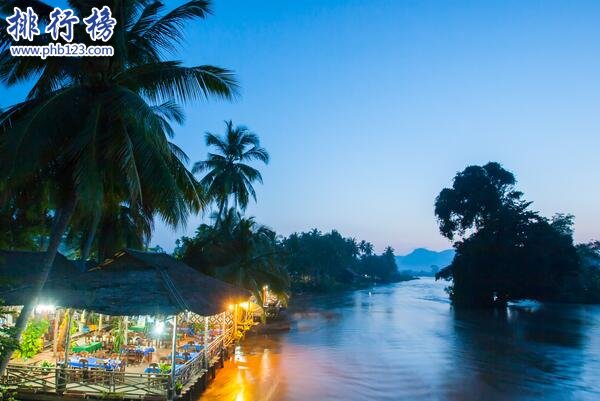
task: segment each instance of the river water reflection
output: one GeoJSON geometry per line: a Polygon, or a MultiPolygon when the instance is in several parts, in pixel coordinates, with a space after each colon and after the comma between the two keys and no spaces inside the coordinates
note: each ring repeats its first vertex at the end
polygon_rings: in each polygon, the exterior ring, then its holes
{"type": "Polygon", "coordinates": [[[250,337],[242,343],[235,362],[229,362],[202,397],[201,401],[367,400],[600,400],[600,306],[523,304],[509,307],[506,312],[482,311],[459,312],[450,307],[444,290],[444,284],[425,277],[419,280],[365,290],[312,298],[294,306],[292,316],[292,331],[283,334],[250,337]]]}

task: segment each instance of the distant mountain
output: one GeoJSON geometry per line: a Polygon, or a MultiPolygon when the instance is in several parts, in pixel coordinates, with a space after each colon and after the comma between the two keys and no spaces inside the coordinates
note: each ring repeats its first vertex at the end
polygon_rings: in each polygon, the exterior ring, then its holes
{"type": "Polygon", "coordinates": [[[404,270],[416,272],[425,272],[430,273],[432,269],[432,266],[437,266],[438,268],[442,268],[450,264],[454,256],[455,252],[453,249],[449,249],[438,252],[429,250],[424,248],[417,248],[407,255],[401,256],[396,256],[396,262],[399,270],[402,271],[404,270]]]}

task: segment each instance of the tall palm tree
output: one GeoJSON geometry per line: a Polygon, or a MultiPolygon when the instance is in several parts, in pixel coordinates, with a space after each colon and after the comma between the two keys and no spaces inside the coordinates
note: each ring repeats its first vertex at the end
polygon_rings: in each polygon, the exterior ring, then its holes
{"type": "MultiPolygon", "coordinates": [[[[113,57],[59,58],[10,57],[11,39],[6,32],[6,22],[0,18],[0,81],[8,85],[30,80],[34,82],[26,100],[4,110],[0,115],[0,191],[15,191],[42,182],[52,187],[53,221],[42,272],[34,286],[36,296],[24,307],[15,327],[19,337],[46,281],[62,238],[74,213],[93,215],[124,203],[143,210],[148,216],[157,214],[167,223],[174,226],[184,224],[188,215],[201,209],[204,204],[199,184],[185,166],[186,155],[169,140],[173,135],[172,123],[182,123],[183,117],[178,104],[212,97],[231,98],[236,92],[236,83],[230,71],[209,65],[186,67],[178,61],[168,59],[182,44],[184,22],[203,18],[210,12],[208,0],[190,1],[168,12],[160,1],[144,0],[108,0],[101,3],[110,7],[117,22],[114,33],[108,44],[115,48],[113,57]]],[[[43,22],[53,7],[40,1],[11,0],[0,3],[0,14],[11,14],[14,6],[32,6],[43,22]]],[[[69,6],[82,18],[89,15],[92,7],[99,4],[86,0],[69,0],[69,6]]],[[[92,44],[82,25],[76,25],[74,42],[92,44]]],[[[52,41],[49,34],[40,34],[29,45],[44,45],[52,41]]],[[[0,375],[12,355],[6,354],[0,367],[0,375]]]]}
{"type": "Polygon", "coordinates": [[[247,163],[256,159],[268,165],[269,159],[269,153],[260,144],[259,137],[244,126],[238,126],[234,127],[232,121],[226,121],[226,131],[223,137],[218,136],[208,132],[204,135],[207,147],[214,147],[218,153],[209,153],[207,160],[194,163],[193,173],[207,172],[200,182],[206,189],[207,194],[218,206],[218,222],[224,211],[229,208],[229,198],[233,198],[236,207],[245,210],[251,196],[256,202],[256,193],[252,184],[257,181],[262,184],[262,176],[259,171],[247,163]]]}

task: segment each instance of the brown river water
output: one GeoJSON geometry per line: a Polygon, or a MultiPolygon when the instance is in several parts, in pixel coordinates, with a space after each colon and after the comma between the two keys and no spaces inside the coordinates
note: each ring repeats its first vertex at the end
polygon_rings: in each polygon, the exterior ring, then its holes
{"type": "Polygon", "coordinates": [[[524,303],[510,306],[506,311],[456,311],[450,305],[444,290],[445,283],[424,279],[352,292],[315,297],[297,302],[291,309],[292,329],[285,333],[247,337],[237,349],[235,358],[227,362],[200,401],[400,400],[600,400],[600,306],[568,305],[524,303]]]}

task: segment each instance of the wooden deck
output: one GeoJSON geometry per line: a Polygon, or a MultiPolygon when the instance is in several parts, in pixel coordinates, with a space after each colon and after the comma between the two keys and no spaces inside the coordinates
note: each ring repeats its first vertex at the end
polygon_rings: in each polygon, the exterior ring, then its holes
{"type": "MultiPolygon", "coordinates": [[[[142,368],[135,366],[126,368],[124,372],[95,369],[84,369],[57,367],[52,368],[19,364],[9,364],[4,374],[0,379],[0,385],[17,390],[17,399],[28,400],[101,399],[162,401],[178,398],[172,394],[173,387],[170,374],[149,374],[141,372],[142,368]]],[[[190,400],[206,387],[209,381],[214,378],[215,370],[222,365],[230,347],[234,341],[234,334],[232,330],[228,330],[209,344],[208,348],[197,357],[185,363],[175,374],[175,380],[183,385],[180,397],[185,400],[190,400]]]]}

